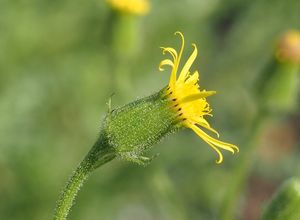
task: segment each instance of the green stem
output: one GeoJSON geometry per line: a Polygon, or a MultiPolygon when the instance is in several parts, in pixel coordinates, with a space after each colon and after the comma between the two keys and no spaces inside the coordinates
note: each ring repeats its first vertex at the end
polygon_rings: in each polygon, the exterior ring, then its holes
{"type": "Polygon", "coordinates": [[[111,18],[111,28],[110,32],[111,34],[110,55],[109,59],[111,70],[111,84],[113,91],[119,95],[122,99],[126,99],[132,96],[132,91],[132,74],[131,76],[132,69],[131,64],[137,53],[139,46],[139,19],[135,16],[128,14],[120,13],[113,11],[111,18]]]}
{"type": "Polygon", "coordinates": [[[233,173],[234,178],[232,180],[230,184],[230,188],[229,188],[225,197],[223,206],[221,210],[220,217],[221,220],[234,220],[237,213],[236,211],[238,206],[238,200],[240,199],[240,195],[243,190],[248,176],[251,170],[254,160],[255,154],[258,144],[256,143],[258,138],[266,119],[265,114],[261,114],[253,121],[251,132],[248,138],[248,146],[241,151],[241,154],[237,163],[238,165],[233,173]]]}
{"type": "Polygon", "coordinates": [[[79,165],[72,175],[70,179],[69,179],[58,200],[57,203],[53,220],[63,220],[67,219],[67,217],[74,203],[76,197],[83,184],[87,179],[93,170],[102,165],[110,161],[115,158],[115,155],[108,145],[103,145],[104,142],[100,139],[99,139],[87,155],[79,165]]]}

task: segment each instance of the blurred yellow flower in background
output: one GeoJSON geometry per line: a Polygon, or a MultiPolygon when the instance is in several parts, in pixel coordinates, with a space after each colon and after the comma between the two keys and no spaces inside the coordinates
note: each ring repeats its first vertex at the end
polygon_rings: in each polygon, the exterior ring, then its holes
{"type": "Polygon", "coordinates": [[[150,4],[148,0],[107,0],[108,4],[115,10],[125,13],[139,15],[144,15],[148,13],[150,9],[150,4]]]}
{"type": "Polygon", "coordinates": [[[300,31],[298,30],[290,30],[283,35],[279,42],[277,50],[277,58],[281,61],[286,61],[298,64],[300,64],[300,31]]]}
{"type": "Polygon", "coordinates": [[[171,107],[174,111],[178,112],[177,119],[181,125],[191,129],[208,144],[216,151],[219,157],[216,163],[221,163],[223,160],[223,156],[220,150],[221,149],[227,150],[233,153],[239,150],[237,146],[217,140],[218,139],[213,138],[204,132],[199,126],[207,129],[215,133],[219,136],[218,132],[211,127],[204,117],[207,115],[212,116],[211,112],[212,110],[205,98],[216,93],[215,91],[200,90],[198,83],[199,79],[199,74],[196,70],[192,75],[189,70],[197,56],[197,48],[195,44],[193,44],[194,50],[180,72],[178,79],[177,76],[177,72],[179,67],[180,61],[184,47],[184,37],[181,32],[174,33],[180,35],[182,42],[181,48],[178,54],[174,48],[168,47],[162,47],[164,55],[167,52],[171,54],[173,60],[167,59],[162,60],[159,66],[159,71],[164,71],[163,66],[167,65],[172,67],[172,70],[168,87],[166,89],[165,93],[166,97],[172,100],[171,107]]]}

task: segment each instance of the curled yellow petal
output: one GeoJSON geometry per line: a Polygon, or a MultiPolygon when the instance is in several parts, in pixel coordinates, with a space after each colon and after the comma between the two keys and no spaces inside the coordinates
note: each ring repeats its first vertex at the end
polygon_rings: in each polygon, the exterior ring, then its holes
{"type": "Polygon", "coordinates": [[[199,125],[207,129],[216,134],[219,139],[220,134],[219,136],[219,134],[216,130],[211,127],[210,126],[208,122],[202,117],[199,117],[193,120],[193,121],[197,123],[199,125]]]}
{"type": "Polygon", "coordinates": [[[209,146],[215,150],[219,157],[217,161],[216,159],[216,163],[218,164],[221,164],[223,161],[223,156],[219,149],[217,148],[213,145],[205,140],[204,140],[209,146]]]}
{"type": "Polygon", "coordinates": [[[235,149],[238,153],[239,152],[239,148],[236,146],[232,144],[226,143],[213,138],[208,135],[199,128],[197,126],[193,125],[189,127],[198,135],[203,139],[205,139],[211,143],[221,148],[229,151],[233,153],[235,153],[235,149]]]}
{"type": "Polygon", "coordinates": [[[161,61],[159,65],[159,69],[160,71],[164,71],[164,70],[163,66],[168,65],[172,67],[173,68],[174,67],[174,63],[169,59],[164,59],[166,60],[161,61]]]}
{"type": "Polygon", "coordinates": [[[178,67],[180,62],[184,47],[184,37],[182,33],[178,31],[174,33],[176,34],[174,35],[179,35],[181,38],[181,46],[178,56],[176,60],[174,60],[174,68],[173,68],[171,73],[170,80],[169,84],[171,88],[174,88],[176,84],[177,77],[177,73],[178,67]]]}
{"type": "Polygon", "coordinates": [[[170,53],[173,58],[174,62],[176,60],[178,55],[177,54],[176,50],[174,48],[168,47],[161,47],[162,50],[163,48],[163,54],[167,53],[166,52],[170,53]]]}

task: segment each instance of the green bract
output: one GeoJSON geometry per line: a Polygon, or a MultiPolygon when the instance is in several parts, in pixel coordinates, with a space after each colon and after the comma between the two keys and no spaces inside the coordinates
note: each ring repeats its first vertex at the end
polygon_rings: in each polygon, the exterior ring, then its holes
{"type": "Polygon", "coordinates": [[[149,158],[142,156],[145,150],[160,140],[166,135],[176,130],[176,114],[170,108],[170,103],[167,99],[163,98],[163,90],[155,94],[135,101],[124,106],[111,111],[108,114],[105,118],[102,127],[101,138],[105,137],[108,141],[109,146],[113,148],[117,156],[119,156],[124,159],[142,164],[150,160],[149,158]]]}

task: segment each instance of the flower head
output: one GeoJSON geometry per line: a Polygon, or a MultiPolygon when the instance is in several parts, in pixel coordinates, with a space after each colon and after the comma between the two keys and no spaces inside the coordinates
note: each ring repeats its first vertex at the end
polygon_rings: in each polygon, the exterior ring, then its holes
{"type": "Polygon", "coordinates": [[[140,15],[144,15],[148,13],[150,9],[150,4],[148,0],[107,0],[107,1],[113,9],[117,10],[118,11],[130,14],[140,15]]]}
{"type": "Polygon", "coordinates": [[[163,71],[163,66],[168,65],[172,67],[171,75],[169,85],[158,92],[151,95],[134,101],[121,107],[109,111],[103,122],[100,139],[113,150],[117,157],[140,164],[144,165],[150,162],[153,157],[148,157],[144,155],[147,150],[167,135],[185,127],[191,129],[216,151],[219,157],[216,163],[220,163],[224,160],[220,149],[224,149],[233,153],[238,150],[237,146],[223,142],[208,135],[201,129],[204,128],[215,133],[219,136],[218,132],[211,128],[209,124],[204,117],[211,114],[211,109],[205,98],[216,93],[213,91],[200,90],[198,83],[199,79],[199,74],[196,70],[192,75],[190,72],[190,68],[197,56],[197,47],[193,44],[194,50],[185,64],[177,77],[177,73],[184,47],[184,36],[179,32],[175,33],[180,35],[182,40],[182,45],[179,53],[174,49],[170,47],[162,48],[164,53],[169,52],[173,59],[165,59],[160,64],[159,69],[163,71]]]}
{"type": "Polygon", "coordinates": [[[204,117],[207,116],[212,116],[212,110],[207,102],[206,97],[210,96],[216,93],[215,91],[211,91],[201,90],[198,83],[199,79],[199,75],[198,71],[191,73],[190,69],[197,56],[197,48],[195,44],[192,44],[194,50],[181,70],[177,78],[177,73],[179,69],[180,62],[184,47],[184,38],[181,32],[174,33],[181,37],[182,43],[179,53],[173,48],[169,47],[162,47],[163,53],[164,55],[167,51],[172,57],[172,59],[166,59],[162,60],[159,66],[160,71],[164,70],[163,66],[168,65],[172,68],[169,84],[164,93],[165,93],[166,98],[170,100],[170,105],[172,110],[178,114],[176,119],[179,126],[190,128],[209,145],[217,152],[219,159],[215,162],[220,163],[223,161],[223,156],[220,150],[221,149],[227,150],[233,153],[239,150],[237,146],[223,142],[212,137],[205,133],[202,129],[202,127],[214,133],[219,137],[218,132],[212,128],[204,117]]]}

